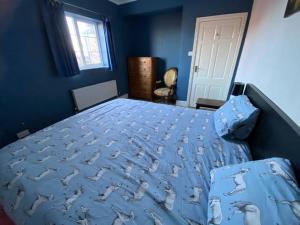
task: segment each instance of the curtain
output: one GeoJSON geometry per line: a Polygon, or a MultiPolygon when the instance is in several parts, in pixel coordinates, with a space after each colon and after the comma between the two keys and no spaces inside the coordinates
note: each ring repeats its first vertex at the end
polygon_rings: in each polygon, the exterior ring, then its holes
{"type": "Polygon", "coordinates": [[[43,16],[50,47],[57,70],[60,75],[67,77],[73,76],[80,73],[78,64],[71,40],[71,36],[70,36],[66,21],[63,7],[63,3],[59,0],[42,0],[42,12],[43,16]]]}
{"type": "Polygon", "coordinates": [[[108,57],[109,69],[112,71],[114,71],[116,68],[117,67],[116,62],[115,51],[113,41],[111,26],[110,20],[106,17],[104,17],[102,18],[104,25],[105,37],[106,41],[106,45],[108,53],[108,57]]]}

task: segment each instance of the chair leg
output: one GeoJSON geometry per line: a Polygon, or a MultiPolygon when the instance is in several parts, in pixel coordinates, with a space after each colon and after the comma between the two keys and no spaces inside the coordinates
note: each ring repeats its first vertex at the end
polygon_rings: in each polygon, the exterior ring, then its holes
{"type": "Polygon", "coordinates": [[[175,96],[161,97],[157,96],[156,95],[153,99],[154,102],[159,103],[168,104],[175,105],[176,101],[175,97],[174,99],[175,96]]]}

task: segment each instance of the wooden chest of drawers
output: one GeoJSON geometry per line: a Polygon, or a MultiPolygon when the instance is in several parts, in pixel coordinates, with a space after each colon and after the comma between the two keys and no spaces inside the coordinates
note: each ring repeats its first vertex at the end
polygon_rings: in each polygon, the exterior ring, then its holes
{"type": "Polygon", "coordinates": [[[129,87],[129,94],[131,98],[138,98],[143,99],[152,100],[153,93],[155,86],[156,79],[157,59],[152,57],[129,57],[128,60],[128,65],[129,87]]]}

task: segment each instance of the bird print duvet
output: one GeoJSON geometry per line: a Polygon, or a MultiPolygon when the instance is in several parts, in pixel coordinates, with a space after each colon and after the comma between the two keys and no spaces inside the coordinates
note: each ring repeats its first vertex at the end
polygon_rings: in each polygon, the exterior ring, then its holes
{"type": "Polygon", "coordinates": [[[235,224],[252,225],[263,225],[267,224],[282,225],[300,225],[300,190],[290,161],[282,158],[270,158],[265,160],[252,161],[240,164],[227,166],[219,169],[215,169],[211,171],[211,186],[209,196],[208,224],[215,225],[231,225],[235,224]]]}
{"type": "Polygon", "coordinates": [[[210,170],[223,166],[248,161],[250,157],[247,144],[242,142],[235,143],[226,141],[217,135],[214,127],[213,112],[163,105],[140,101],[118,99],[100,105],[62,121],[3,148],[0,152],[0,202],[9,216],[19,225],[69,225],[73,224],[92,225],[172,225],[176,224],[191,225],[207,224],[208,195],[210,182],[210,170]]]}

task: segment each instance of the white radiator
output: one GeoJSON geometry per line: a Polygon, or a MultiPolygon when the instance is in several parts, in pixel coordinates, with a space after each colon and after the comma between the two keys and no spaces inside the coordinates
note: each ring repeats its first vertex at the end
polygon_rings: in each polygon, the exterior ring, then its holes
{"type": "Polygon", "coordinates": [[[76,107],[76,111],[81,111],[90,107],[98,104],[104,101],[118,96],[117,85],[116,80],[106,82],[81,88],[73,90],[72,89],[72,93],[76,107]]]}

